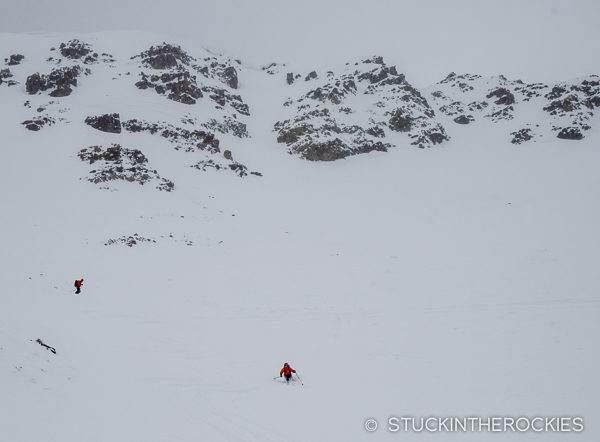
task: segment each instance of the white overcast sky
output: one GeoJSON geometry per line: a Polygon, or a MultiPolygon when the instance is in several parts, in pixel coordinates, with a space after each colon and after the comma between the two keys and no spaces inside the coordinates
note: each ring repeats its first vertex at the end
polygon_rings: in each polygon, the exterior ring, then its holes
{"type": "Polygon", "coordinates": [[[168,38],[194,42],[256,64],[274,60],[296,64],[308,68],[330,62],[340,62],[368,55],[381,54],[407,74],[410,81],[421,87],[452,71],[515,76],[531,81],[548,81],[566,79],[585,74],[600,73],[600,0],[422,0],[418,1],[362,0],[217,0],[209,2],[201,0],[171,0],[158,2],[134,0],[0,0],[0,32],[78,32],[116,30],[139,30],[163,33],[168,38]]]}

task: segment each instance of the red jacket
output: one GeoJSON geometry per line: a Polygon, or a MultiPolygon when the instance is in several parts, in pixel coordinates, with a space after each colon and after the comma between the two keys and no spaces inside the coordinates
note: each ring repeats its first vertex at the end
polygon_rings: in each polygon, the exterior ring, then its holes
{"type": "Polygon", "coordinates": [[[291,375],[292,371],[294,373],[296,372],[292,367],[288,365],[284,365],[280,372],[280,375],[283,374],[287,376],[291,375]]]}
{"type": "Polygon", "coordinates": [[[76,280],[75,285],[77,287],[81,287],[83,283],[84,279],[83,278],[80,280],[76,280]]]}

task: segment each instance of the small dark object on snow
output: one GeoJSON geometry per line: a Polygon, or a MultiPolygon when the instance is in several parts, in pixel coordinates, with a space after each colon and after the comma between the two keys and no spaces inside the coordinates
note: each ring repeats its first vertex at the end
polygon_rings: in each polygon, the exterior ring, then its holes
{"type": "Polygon", "coordinates": [[[55,348],[52,347],[45,344],[42,340],[38,338],[36,341],[38,343],[42,346],[46,348],[52,352],[54,354],[56,354],[56,352],[55,348]]]}
{"type": "Polygon", "coordinates": [[[76,292],[74,293],[78,294],[81,293],[81,287],[83,283],[84,279],[83,278],[80,280],[75,280],[74,287],[76,288],[76,292]]]}

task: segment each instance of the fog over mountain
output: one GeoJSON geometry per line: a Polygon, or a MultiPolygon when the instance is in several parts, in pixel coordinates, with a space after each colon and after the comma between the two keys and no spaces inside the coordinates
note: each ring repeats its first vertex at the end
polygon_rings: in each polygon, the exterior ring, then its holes
{"type": "Polygon", "coordinates": [[[427,86],[450,72],[478,72],[485,75],[503,74],[529,81],[555,81],[600,71],[600,59],[596,56],[599,37],[600,3],[593,0],[509,0],[500,2],[470,0],[374,1],[308,0],[300,2],[269,0],[246,1],[230,0],[216,2],[176,0],[157,6],[136,0],[109,0],[101,2],[62,0],[48,2],[36,0],[4,0],[0,22],[0,31],[17,32],[139,30],[171,34],[183,44],[185,40],[259,64],[270,61],[297,62],[320,66],[333,60],[344,61],[352,57],[365,57],[377,53],[396,64],[419,86],[427,86]]]}

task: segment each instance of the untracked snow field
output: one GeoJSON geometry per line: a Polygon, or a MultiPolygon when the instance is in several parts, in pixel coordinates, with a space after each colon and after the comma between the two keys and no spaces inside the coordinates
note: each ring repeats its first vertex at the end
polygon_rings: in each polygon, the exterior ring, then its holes
{"type": "MultiPolygon", "coordinates": [[[[79,150],[97,142],[111,143],[111,138],[80,123],[86,115],[115,111],[134,119],[137,112],[168,120],[170,109],[184,105],[130,88],[115,87],[113,96],[95,98],[93,82],[82,81],[67,103],[69,124],[57,124],[34,133],[23,129],[24,85],[4,90],[0,104],[0,224],[2,235],[0,333],[0,442],[216,442],[420,440],[427,441],[599,441],[600,283],[598,272],[600,241],[600,133],[596,127],[577,143],[546,137],[531,145],[513,146],[497,135],[490,122],[453,130],[451,142],[427,150],[407,145],[333,162],[308,162],[288,154],[271,130],[287,93],[283,84],[279,91],[261,70],[246,66],[240,86],[252,112],[248,139],[224,138],[236,158],[264,175],[239,178],[232,174],[192,169],[185,153],[174,151],[163,140],[131,133],[129,146],[141,149],[160,173],[177,183],[171,194],[134,183],[116,183],[108,191],[82,179],[90,168],[76,157],[79,150]],[[389,416],[583,416],[586,429],[580,433],[389,433],[384,426],[389,416]],[[104,245],[109,239],[136,234],[157,240],[153,243],[104,245]],[[278,381],[284,361],[296,369],[304,384],[278,381]],[[372,434],[363,429],[366,418],[377,418],[381,428],[372,434]],[[74,295],[73,280],[85,278],[81,295],[74,295]],[[55,355],[34,341],[38,338],[56,349],[55,355]]],[[[2,54],[18,49],[27,54],[27,43],[16,49],[8,38],[2,54]]]]}

